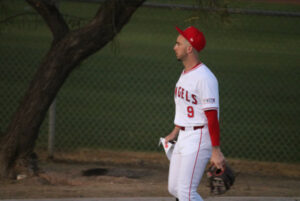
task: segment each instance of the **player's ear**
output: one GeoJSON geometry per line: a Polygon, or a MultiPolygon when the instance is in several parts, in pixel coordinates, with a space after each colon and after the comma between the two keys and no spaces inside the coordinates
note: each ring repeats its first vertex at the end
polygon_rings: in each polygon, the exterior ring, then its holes
{"type": "Polygon", "coordinates": [[[193,48],[190,44],[187,48],[187,53],[192,53],[193,52],[193,48]]]}

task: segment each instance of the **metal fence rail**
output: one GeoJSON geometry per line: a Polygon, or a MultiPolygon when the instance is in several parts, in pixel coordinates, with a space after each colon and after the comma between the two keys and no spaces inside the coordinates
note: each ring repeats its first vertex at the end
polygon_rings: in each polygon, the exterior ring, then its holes
{"type": "MultiPolygon", "coordinates": [[[[157,145],[159,137],[167,135],[173,127],[174,110],[173,91],[183,66],[176,60],[172,49],[177,35],[175,25],[184,28],[192,24],[203,30],[207,39],[207,45],[204,51],[200,53],[200,58],[217,76],[220,84],[221,126],[221,142],[223,152],[229,157],[271,161],[300,162],[300,125],[299,105],[300,93],[299,89],[300,79],[300,26],[299,13],[294,13],[277,15],[275,10],[271,16],[267,12],[254,11],[249,15],[243,12],[230,16],[230,23],[222,23],[211,17],[195,20],[192,10],[171,7],[170,10],[151,5],[141,7],[122,31],[112,43],[82,63],[71,75],[58,94],[56,101],[55,128],[55,150],[64,151],[83,148],[101,148],[143,151],[160,151],[157,145]]],[[[5,21],[1,26],[0,39],[0,87],[1,91],[0,108],[0,128],[5,129],[39,63],[50,45],[51,35],[48,29],[39,16],[30,14],[5,21]]],[[[83,26],[95,11],[95,4],[84,2],[61,1],[59,6],[72,28],[83,26]]],[[[37,144],[38,148],[47,148],[49,120],[47,116],[42,126],[37,144]]],[[[17,8],[21,12],[32,12],[27,4],[18,2],[17,8]]]]}

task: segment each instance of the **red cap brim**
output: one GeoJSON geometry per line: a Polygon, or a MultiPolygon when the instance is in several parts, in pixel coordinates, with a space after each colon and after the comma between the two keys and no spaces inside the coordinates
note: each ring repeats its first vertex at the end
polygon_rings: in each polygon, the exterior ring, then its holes
{"type": "Polygon", "coordinates": [[[185,37],[183,31],[179,28],[177,26],[175,27],[178,32],[183,36],[185,37]]]}
{"type": "Polygon", "coordinates": [[[189,41],[187,37],[181,29],[176,26],[175,29],[176,27],[176,29],[179,33],[180,34],[192,45],[189,41]]]}

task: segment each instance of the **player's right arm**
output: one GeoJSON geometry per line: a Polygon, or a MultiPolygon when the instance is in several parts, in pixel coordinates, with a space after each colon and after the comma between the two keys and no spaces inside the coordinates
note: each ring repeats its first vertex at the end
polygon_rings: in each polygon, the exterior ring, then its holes
{"type": "Polygon", "coordinates": [[[165,137],[165,146],[167,146],[167,143],[175,139],[176,139],[177,136],[180,130],[180,127],[176,126],[175,126],[173,130],[169,135],[165,137]]]}

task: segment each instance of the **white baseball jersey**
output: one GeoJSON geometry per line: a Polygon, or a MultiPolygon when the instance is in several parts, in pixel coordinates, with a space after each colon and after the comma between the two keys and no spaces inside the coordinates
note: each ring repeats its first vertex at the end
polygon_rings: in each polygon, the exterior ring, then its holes
{"type": "Polygon", "coordinates": [[[174,124],[180,126],[199,126],[207,124],[207,119],[204,112],[206,110],[219,110],[219,101],[218,82],[214,74],[210,71],[206,65],[201,63],[197,65],[187,72],[183,71],[176,85],[174,98],[176,106],[174,124]]]}

